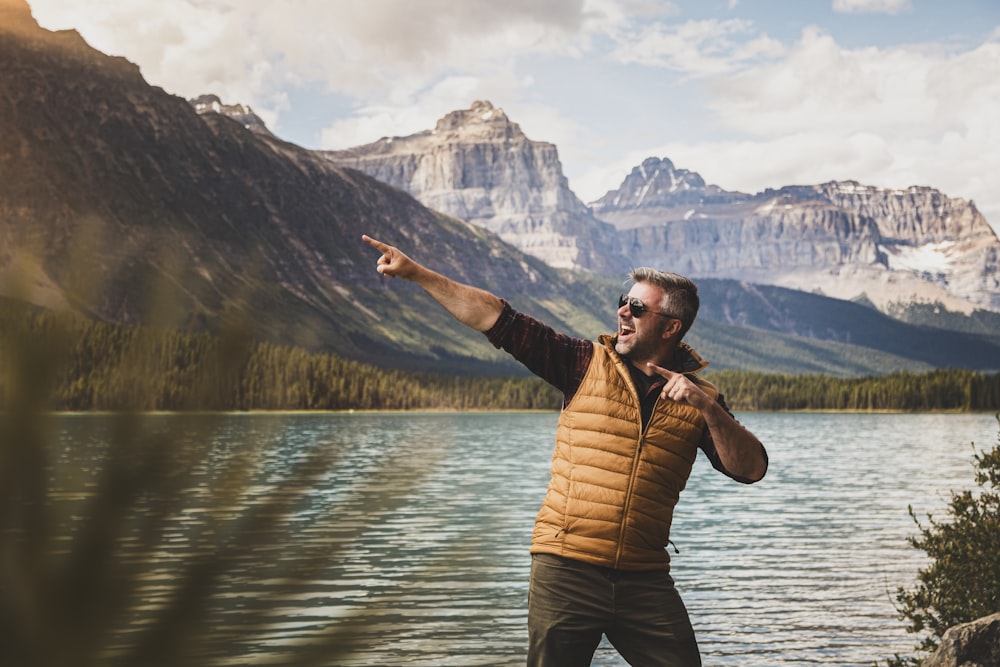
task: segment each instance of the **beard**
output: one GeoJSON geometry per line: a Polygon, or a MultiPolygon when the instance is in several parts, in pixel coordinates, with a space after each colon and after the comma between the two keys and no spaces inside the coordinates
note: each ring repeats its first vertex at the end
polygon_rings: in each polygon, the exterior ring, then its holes
{"type": "Polygon", "coordinates": [[[622,357],[631,361],[639,362],[658,359],[660,352],[664,327],[660,326],[653,329],[648,329],[642,334],[637,332],[632,334],[623,342],[620,335],[615,343],[614,349],[622,357]]]}

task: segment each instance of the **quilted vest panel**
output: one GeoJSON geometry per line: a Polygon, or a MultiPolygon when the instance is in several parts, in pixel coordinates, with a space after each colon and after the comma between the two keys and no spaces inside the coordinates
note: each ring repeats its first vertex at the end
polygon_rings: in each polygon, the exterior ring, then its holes
{"type": "MultiPolygon", "coordinates": [[[[627,570],[656,569],[669,566],[667,547],[674,506],[689,477],[706,424],[698,409],[660,398],[643,434],[639,397],[624,362],[608,343],[596,344],[593,360],[577,393],[562,412],[558,423],[549,488],[535,522],[531,552],[554,554],[605,567],[627,570]]],[[[695,376],[689,376],[713,397],[718,394],[714,386],[695,376]]]]}

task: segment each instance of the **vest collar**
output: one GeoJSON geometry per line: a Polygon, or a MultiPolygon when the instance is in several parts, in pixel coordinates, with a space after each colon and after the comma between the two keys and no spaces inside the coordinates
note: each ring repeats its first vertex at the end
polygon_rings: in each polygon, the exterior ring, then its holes
{"type": "MultiPolygon", "coordinates": [[[[686,343],[682,341],[679,345],[676,352],[674,365],[669,370],[686,374],[696,373],[705,369],[709,364],[709,362],[701,358],[695,350],[686,343]]],[[[617,357],[621,358],[614,349],[617,339],[617,335],[604,334],[598,337],[598,341],[617,357]]]]}

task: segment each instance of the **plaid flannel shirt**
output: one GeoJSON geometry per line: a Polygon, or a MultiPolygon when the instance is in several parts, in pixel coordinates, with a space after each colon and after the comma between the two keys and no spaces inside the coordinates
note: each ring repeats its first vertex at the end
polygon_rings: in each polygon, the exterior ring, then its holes
{"type": "MultiPolygon", "coordinates": [[[[562,392],[564,407],[572,400],[588,369],[594,352],[594,342],[560,333],[532,317],[513,309],[508,302],[504,301],[504,309],[495,324],[484,334],[496,348],[505,350],[532,372],[562,392]]],[[[631,364],[626,364],[641,397],[643,420],[647,422],[652,413],[658,396],[666,380],[658,375],[650,377],[642,373],[631,364]]],[[[749,481],[729,473],[721,463],[712,436],[706,426],[699,446],[715,468],[739,482],[749,481]]],[[[721,394],[716,399],[724,409],[731,414],[721,394]]],[[[678,371],[684,372],[683,362],[678,371]]]]}

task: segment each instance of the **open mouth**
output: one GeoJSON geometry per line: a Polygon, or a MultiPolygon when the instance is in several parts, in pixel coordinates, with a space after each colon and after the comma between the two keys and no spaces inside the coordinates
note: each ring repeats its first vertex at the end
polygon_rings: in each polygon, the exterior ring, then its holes
{"type": "Polygon", "coordinates": [[[619,329],[618,333],[620,338],[628,336],[635,333],[635,329],[630,325],[620,321],[619,325],[619,329]]]}

